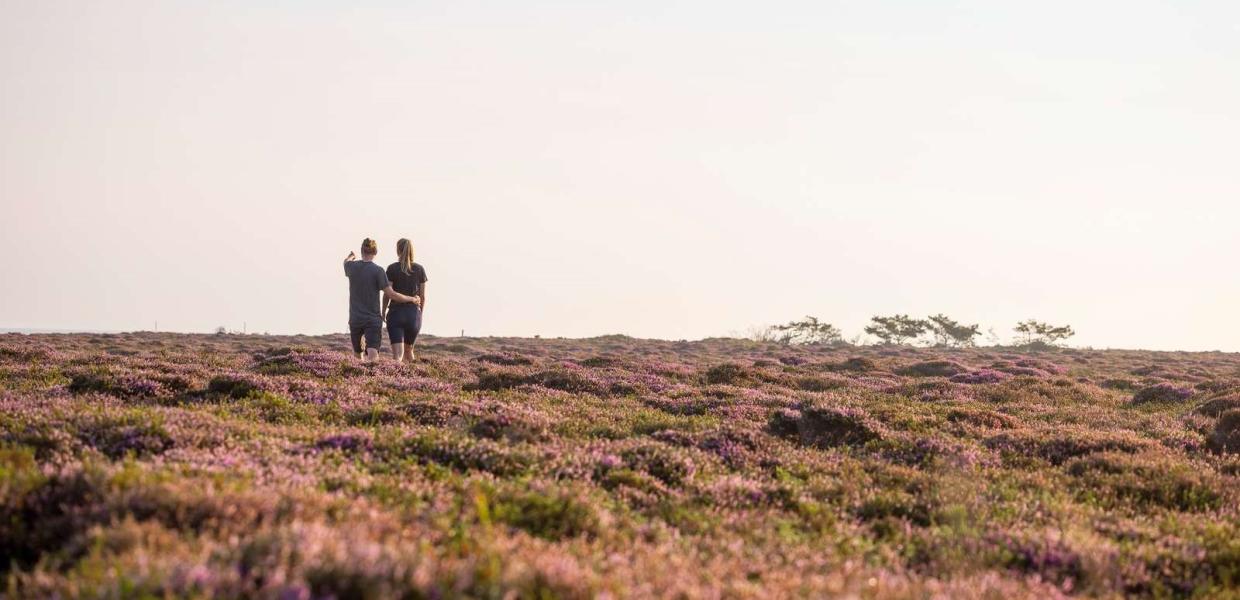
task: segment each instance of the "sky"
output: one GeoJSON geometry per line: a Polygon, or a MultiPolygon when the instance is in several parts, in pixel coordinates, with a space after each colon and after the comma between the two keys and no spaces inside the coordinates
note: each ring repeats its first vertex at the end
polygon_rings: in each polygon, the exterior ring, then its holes
{"type": "Polygon", "coordinates": [[[320,334],[347,330],[347,286],[339,262],[367,236],[380,241],[379,264],[394,261],[396,239],[410,237],[429,276],[423,332],[439,335],[711,337],[813,315],[856,336],[872,315],[944,313],[1010,340],[1015,323],[1030,317],[1076,328],[1075,346],[1240,351],[1240,236],[1240,4],[1230,0],[668,2],[527,2],[0,0],[0,253],[0,327],[204,332],[219,326],[253,332],[320,334]]]}

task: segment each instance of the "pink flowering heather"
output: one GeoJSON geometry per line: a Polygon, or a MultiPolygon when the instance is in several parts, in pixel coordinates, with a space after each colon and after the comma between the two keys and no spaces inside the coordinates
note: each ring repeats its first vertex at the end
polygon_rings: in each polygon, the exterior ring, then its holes
{"type": "Polygon", "coordinates": [[[418,339],[420,361],[361,363],[349,356],[347,336],[0,335],[0,569],[5,597],[376,598],[900,598],[1228,597],[1235,590],[1240,532],[1240,359],[1233,355],[1051,349],[1034,355],[988,349],[790,347],[724,339],[676,342],[610,336],[588,339],[418,339]]]}
{"type": "Polygon", "coordinates": [[[1135,404],[1140,404],[1156,402],[1176,402],[1186,400],[1193,396],[1194,392],[1192,388],[1181,386],[1168,382],[1162,382],[1157,384],[1138,390],[1131,400],[1135,404]]]}
{"type": "Polygon", "coordinates": [[[1010,378],[1011,374],[1000,371],[989,369],[980,369],[982,370],[973,371],[952,376],[948,380],[954,383],[971,384],[981,384],[998,383],[1010,378]]]}

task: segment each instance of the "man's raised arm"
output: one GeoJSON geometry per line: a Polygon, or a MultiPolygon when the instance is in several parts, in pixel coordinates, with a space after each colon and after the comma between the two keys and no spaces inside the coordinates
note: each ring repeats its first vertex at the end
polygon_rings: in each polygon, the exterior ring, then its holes
{"type": "Polygon", "coordinates": [[[344,266],[346,277],[348,274],[347,266],[349,262],[353,261],[356,257],[354,252],[350,251],[346,257],[343,262],[343,268],[344,266]]]}

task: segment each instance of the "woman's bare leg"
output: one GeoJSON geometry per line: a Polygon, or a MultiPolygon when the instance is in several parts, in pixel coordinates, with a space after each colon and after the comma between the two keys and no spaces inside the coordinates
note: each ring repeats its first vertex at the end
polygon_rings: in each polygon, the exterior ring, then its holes
{"type": "Polygon", "coordinates": [[[411,362],[415,360],[414,349],[414,344],[404,344],[404,353],[403,357],[404,361],[411,362]]]}
{"type": "Polygon", "coordinates": [[[398,362],[401,362],[403,355],[407,355],[408,351],[404,349],[409,347],[402,343],[392,343],[391,346],[392,358],[398,362]]]}

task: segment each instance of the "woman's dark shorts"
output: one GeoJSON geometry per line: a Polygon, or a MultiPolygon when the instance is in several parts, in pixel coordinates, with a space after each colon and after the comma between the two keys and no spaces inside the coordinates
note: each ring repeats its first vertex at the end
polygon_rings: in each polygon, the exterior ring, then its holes
{"type": "Polygon", "coordinates": [[[387,321],[390,344],[407,344],[411,345],[415,342],[421,327],[421,308],[412,304],[390,305],[387,316],[387,321]]]}
{"type": "Polygon", "coordinates": [[[361,342],[364,336],[366,343],[365,348],[379,350],[381,341],[381,330],[382,324],[379,320],[371,324],[358,326],[350,325],[350,332],[353,349],[355,353],[362,353],[363,349],[361,342]]]}

